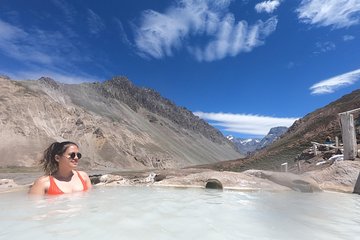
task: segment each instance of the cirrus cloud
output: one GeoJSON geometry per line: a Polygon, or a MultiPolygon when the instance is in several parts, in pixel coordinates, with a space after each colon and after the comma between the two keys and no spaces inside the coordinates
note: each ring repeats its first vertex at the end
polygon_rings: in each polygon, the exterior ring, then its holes
{"type": "Polygon", "coordinates": [[[98,34],[103,30],[105,29],[105,25],[103,21],[100,16],[93,11],[94,10],[88,9],[87,14],[87,19],[90,33],[93,34],[98,34]]]}
{"type": "Polygon", "coordinates": [[[173,56],[174,52],[184,48],[199,61],[212,61],[222,59],[229,56],[235,56],[242,52],[248,52],[258,46],[264,44],[266,37],[276,30],[277,22],[277,17],[272,17],[265,21],[259,20],[250,26],[246,21],[236,21],[234,14],[230,13],[228,8],[231,2],[230,0],[217,1],[199,0],[191,0],[189,1],[178,1],[163,13],[161,13],[151,10],[144,11],[139,24],[134,26],[134,41],[139,55],[145,58],[152,58],[159,59],[170,56],[173,56]]]}
{"type": "Polygon", "coordinates": [[[95,76],[87,74],[88,73],[78,72],[76,74],[68,73],[70,72],[65,72],[60,69],[50,70],[39,69],[37,68],[32,70],[26,71],[19,71],[15,73],[11,72],[3,71],[0,67],[0,72],[5,75],[10,77],[11,79],[20,80],[34,80],[38,79],[42,77],[49,77],[57,81],[58,82],[70,84],[75,84],[87,82],[99,82],[101,79],[95,76]]]}
{"type": "Polygon", "coordinates": [[[283,126],[288,127],[292,125],[298,118],[278,118],[269,116],[265,116],[249,114],[243,114],[221,113],[207,113],[198,111],[200,112],[194,112],[195,115],[209,122],[211,125],[223,128],[225,130],[231,132],[235,132],[243,134],[247,134],[263,136],[267,134],[271,128],[276,127],[283,126]]]}
{"type": "Polygon", "coordinates": [[[82,72],[75,65],[79,63],[93,62],[91,55],[87,55],[79,46],[73,43],[67,35],[59,31],[50,31],[41,29],[35,26],[27,29],[20,26],[9,23],[0,19],[0,54],[6,56],[10,59],[18,61],[19,65],[22,65],[24,70],[20,71],[19,70],[15,73],[9,72],[0,68],[1,72],[16,79],[35,79],[44,76],[49,76],[59,81],[70,83],[89,81],[94,81],[96,77],[82,72]],[[78,76],[72,73],[78,71],[78,76]]]}
{"type": "Polygon", "coordinates": [[[34,27],[26,30],[20,27],[4,21],[0,20],[0,52],[1,52],[9,57],[25,62],[35,64],[44,64],[51,65],[60,63],[66,64],[70,59],[73,60],[81,58],[78,52],[77,48],[69,41],[65,35],[58,31],[45,31],[39,28],[34,27]],[[65,60],[64,54],[68,58],[65,60]]]}
{"type": "Polygon", "coordinates": [[[352,26],[360,23],[360,0],[302,0],[299,7],[295,10],[297,11],[299,20],[305,23],[312,24],[318,26],[323,26],[325,27],[330,26],[334,28],[343,28],[352,26]]]}
{"type": "Polygon", "coordinates": [[[315,84],[310,87],[311,93],[312,94],[316,95],[333,93],[336,90],[342,87],[351,85],[353,84],[360,79],[360,69],[359,69],[343,74],[324,80],[321,81],[315,84]]]}

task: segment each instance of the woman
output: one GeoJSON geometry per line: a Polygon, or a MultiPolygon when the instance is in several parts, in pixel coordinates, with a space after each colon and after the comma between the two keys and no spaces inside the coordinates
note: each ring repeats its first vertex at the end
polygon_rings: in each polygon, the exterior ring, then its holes
{"type": "Polygon", "coordinates": [[[67,141],[65,142],[56,142],[50,145],[44,152],[44,157],[40,162],[45,172],[45,175],[36,180],[29,192],[31,194],[46,195],[44,194],[53,195],[85,191],[91,188],[91,182],[88,176],[85,172],[75,170],[82,155],[79,151],[78,145],[72,142],[67,141]]]}

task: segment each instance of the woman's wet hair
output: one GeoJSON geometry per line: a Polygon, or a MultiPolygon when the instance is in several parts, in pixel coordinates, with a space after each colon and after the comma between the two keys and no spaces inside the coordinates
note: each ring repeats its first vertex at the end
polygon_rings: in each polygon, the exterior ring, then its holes
{"type": "Polygon", "coordinates": [[[57,155],[61,156],[62,154],[66,152],[67,148],[72,145],[79,146],[75,143],[70,141],[66,141],[62,142],[55,142],[50,145],[44,152],[43,158],[39,161],[46,175],[50,175],[57,171],[58,169],[58,163],[55,159],[56,154],[57,155]]]}

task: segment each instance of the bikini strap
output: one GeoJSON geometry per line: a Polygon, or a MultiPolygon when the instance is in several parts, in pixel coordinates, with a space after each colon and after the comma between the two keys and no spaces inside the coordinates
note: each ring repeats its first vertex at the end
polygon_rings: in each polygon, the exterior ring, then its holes
{"type": "Polygon", "coordinates": [[[79,179],[80,179],[83,185],[83,191],[86,191],[88,189],[87,186],[86,181],[82,178],[81,174],[77,171],[76,171],[78,175],[79,179]]]}
{"type": "Polygon", "coordinates": [[[50,175],[49,177],[50,185],[48,191],[47,189],[47,194],[50,195],[52,195],[63,194],[63,193],[59,188],[56,183],[53,177],[53,176],[50,175]]]}

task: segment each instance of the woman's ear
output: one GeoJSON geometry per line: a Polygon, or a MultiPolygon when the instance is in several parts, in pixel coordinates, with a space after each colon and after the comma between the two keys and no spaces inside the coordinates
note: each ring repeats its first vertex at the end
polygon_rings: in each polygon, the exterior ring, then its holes
{"type": "Polygon", "coordinates": [[[59,162],[60,158],[60,156],[59,155],[55,155],[55,161],[58,162],[59,162]]]}

